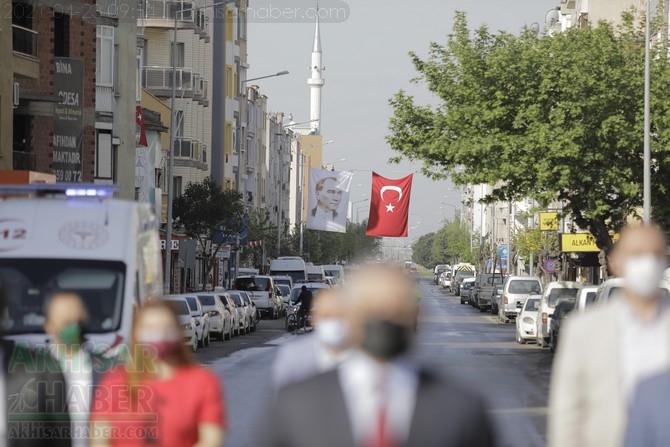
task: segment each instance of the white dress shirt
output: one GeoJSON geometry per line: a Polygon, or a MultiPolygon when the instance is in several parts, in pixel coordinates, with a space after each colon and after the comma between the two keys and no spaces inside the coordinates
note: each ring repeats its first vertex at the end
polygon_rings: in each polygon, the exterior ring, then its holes
{"type": "Polygon", "coordinates": [[[668,331],[664,323],[663,313],[661,309],[652,321],[643,321],[639,317],[621,297],[623,304],[619,322],[621,341],[621,360],[623,388],[625,398],[630,402],[634,396],[637,385],[643,380],[670,368],[670,345],[667,337],[668,331]]]}
{"type": "Polygon", "coordinates": [[[321,208],[317,206],[314,216],[312,217],[312,221],[310,226],[316,229],[334,231],[344,231],[344,226],[335,220],[334,212],[330,211],[325,211],[321,208]]]}
{"type": "Polygon", "coordinates": [[[92,373],[92,364],[90,355],[82,350],[78,350],[69,355],[64,353],[62,349],[53,349],[54,355],[59,363],[64,376],[67,389],[68,410],[71,418],[72,442],[72,447],[88,447],[88,427],[93,380],[92,373]]]}
{"type": "Polygon", "coordinates": [[[398,360],[388,363],[380,363],[363,353],[355,351],[338,369],[339,377],[347,408],[354,439],[358,445],[364,445],[374,439],[377,433],[380,404],[385,401],[387,431],[393,440],[401,444],[408,439],[413,418],[419,379],[417,370],[408,362],[402,360],[398,360]],[[379,385],[380,381],[384,383],[384,390],[380,392],[379,385]]]}

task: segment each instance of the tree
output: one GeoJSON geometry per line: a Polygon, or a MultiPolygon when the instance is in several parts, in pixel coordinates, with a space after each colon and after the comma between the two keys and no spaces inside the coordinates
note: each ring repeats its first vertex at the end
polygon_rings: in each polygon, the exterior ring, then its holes
{"type": "Polygon", "coordinates": [[[445,223],[445,224],[435,235],[432,246],[432,254],[433,260],[437,263],[444,262],[453,263],[464,262],[471,263],[475,261],[475,257],[472,248],[471,231],[458,220],[445,223]]]}
{"type": "MultiPolygon", "coordinates": [[[[593,27],[573,28],[558,34],[537,36],[528,30],[518,37],[504,32],[492,33],[484,26],[471,33],[464,13],[456,13],[453,30],[445,44],[431,43],[429,56],[426,60],[412,52],[410,56],[419,76],[412,82],[424,84],[438,99],[436,106],[417,105],[413,97],[400,90],[390,101],[394,113],[390,121],[389,145],[400,154],[393,161],[405,158],[424,162],[423,173],[434,178],[451,177],[457,184],[486,183],[495,186],[485,202],[514,200],[529,196],[545,206],[558,200],[579,226],[591,232],[600,248],[607,249],[612,243],[609,233],[620,229],[641,205],[643,122],[644,45],[640,44],[641,30],[634,25],[631,14],[625,14],[623,24],[617,28],[604,22],[593,27]]],[[[670,74],[665,42],[659,42],[654,49],[652,70],[653,108],[652,124],[654,172],[657,179],[670,179],[670,92],[666,87],[670,74]]],[[[670,217],[668,188],[665,183],[654,186],[655,216],[670,217]]]]}
{"type": "Polygon", "coordinates": [[[216,255],[225,241],[215,244],[211,253],[206,252],[207,241],[214,241],[216,234],[223,232],[225,236],[238,234],[242,229],[242,224],[244,212],[244,207],[242,203],[242,195],[236,191],[230,189],[222,190],[212,177],[207,177],[200,183],[189,183],[186,188],[184,194],[174,199],[173,206],[175,225],[182,227],[187,235],[199,241],[205,261],[205,275],[209,275],[216,261],[216,255]]]}
{"type": "Polygon", "coordinates": [[[436,262],[433,253],[432,247],[437,233],[432,232],[423,235],[419,237],[412,247],[412,261],[428,269],[432,269],[439,261],[436,262]]]}

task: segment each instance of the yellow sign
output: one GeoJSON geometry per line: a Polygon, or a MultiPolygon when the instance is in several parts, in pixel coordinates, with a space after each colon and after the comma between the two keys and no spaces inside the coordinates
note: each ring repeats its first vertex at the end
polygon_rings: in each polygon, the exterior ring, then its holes
{"type": "Polygon", "coordinates": [[[540,231],[558,231],[559,225],[558,213],[554,212],[540,212],[540,231]]]}
{"type": "MultiPolygon", "coordinates": [[[[575,252],[598,252],[601,250],[597,247],[594,236],[589,233],[580,233],[576,234],[561,234],[561,251],[566,253],[575,252]]],[[[619,239],[619,233],[612,236],[613,243],[619,239]]]]}

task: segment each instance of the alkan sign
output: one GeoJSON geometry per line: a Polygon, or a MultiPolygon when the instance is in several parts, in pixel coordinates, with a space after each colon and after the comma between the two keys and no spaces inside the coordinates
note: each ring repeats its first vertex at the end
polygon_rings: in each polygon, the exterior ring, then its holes
{"type": "Polygon", "coordinates": [[[53,146],[52,161],[52,170],[58,182],[82,182],[82,138],[84,126],[83,117],[83,61],[79,59],[56,57],[54,61],[54,84],[55,94],[61,100],[54,106],[54,133],[52,141],[53,146]]]}
{"type": "MultiPolygon", "coordinates": [[[[560,235],[561,251],[565,253],[592,252],[599,252],[600,250],[597,245],[594,236],[588,233],[565,233],[560,235]]],[[[619,234],[614,234],[611,241],[615,242],[619,239],[619,234]]]]}

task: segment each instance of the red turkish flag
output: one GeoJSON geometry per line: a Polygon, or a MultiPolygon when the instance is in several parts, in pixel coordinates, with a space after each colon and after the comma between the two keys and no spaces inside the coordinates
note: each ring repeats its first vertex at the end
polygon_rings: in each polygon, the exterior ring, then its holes
{"type": "Polygon", "coordinates": [[[413,174],[398,180],[392,179],[388,179],[378,174],[373,172],[372,177],[372,187],[370,212],[366,235],[371,236],[398,237],[406,237],[408,233],[408,221],[411,190],[413,174]]]}
{"type": "Polygon", "coordinates": [[[147,147],[148,145],[145,129],[142,107],[138,104],[136,107],[136,123],[139,128],[139,138],[138,145],[140,146],[147,147]]]}

